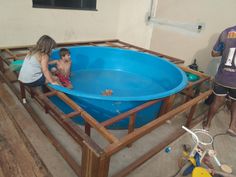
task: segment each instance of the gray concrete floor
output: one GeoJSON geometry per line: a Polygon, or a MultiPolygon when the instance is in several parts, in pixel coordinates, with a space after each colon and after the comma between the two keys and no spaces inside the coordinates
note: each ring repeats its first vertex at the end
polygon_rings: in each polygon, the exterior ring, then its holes
{"type": "MultiPolygon", "coordinates": [[[[121,170],[135,159],[146,152],[155,145],[159,143],[172,132],[181,127],[184,123],[184,114],[177,116],[172,120],[171,124],[165,124],[160,127],[134,143],[131,148],[126,148],[114,155],[111,159],[110,167],[109,172],[109,176],[115,174],[121,170]]],[[[189,144],[193,146],[194,144],[190,135],[186,133],[170,145],[171,149],[172,149],[170,153],[167,153],[163,150],[148,161],[143,165],[127,176],[132,177],[168,177],[174,175],[179,168],[177,162],[182,153],[182,144],[189,144]]],[[[214,146],[217,152],[219,160],[224,164],[230,165],[236,174],[236,156],[232,155],[236,152],[236,138],[232,137],[228,135],[224,135],[215,137],[214,146]]],[[[225,133],[227,129],[229,122],[230,116],[226,109],[223,109],[217,113],[213,122],[209,133],[213,136],[219,133],[225,133]]],[[[73,142],[69,142],[67,137],[66,139],[61,130],[60,129],[61,138],[59,138],[63,144],[67,144],[68,149],[76,158],[79,163],[81,153],[73,142]],[[68,148],[68,143],[70,145],[68,148]]],[[[94,131],[92,131],[92,137],[102,148],[107,144],[105,140],[94,131]]],[[[54,124],[51,121],[53,120],[48,118],[48,115],[45,114],[43,119],[47,122],[48,125],[52,125],[50,129],[58,137],[58,131],[54,124]],[[50,124],[48,121],[50,120],[50,124]]],[[[127,133],[127,131],[111,131],[118,137],[120,137],[127,133]]],[[[35,104],[37,103],[33,103],[35,109],[42,109],[35,104]]],[[[201,124],[200,124],[194,128],[201,128],[201,124]]],[[[207,109],[207,107],[202,107],[198,109],[207,109]]]]}
{"type": "MultiPolygon", "coordinates": [[[[170,153],[166,153],[164,150],[152,158],[139,168],[134,171],[128,177],[142,177],[146,176],[151,177],[170,177],[174,175],[179,169],[177,164],[178,158],[182,155],[182,151],[181,144],[193,144],[191,136],[187,133],[178,139],[171,144],[170,145],[172,150],[170,153]]],[[[222,164],[226,164],[232,167],[233,171],[233,174],[236,174],[236,138],[232,137],[227,134],[221,135],[215,137],[213,145],[217,153],[217,157],[222,164]]],[[[228,127],[230,118],[229,114],[224,108],[218,112],[214,119],[209,133],[213,136],[221,133],[225,133],[228,127]]],[[[216,170],[220,170],[220,169],[212,159],[212,161],[216,170]]],[[[194,128],[201,128],[201,124],[200,124],[194,128]]],[[[207,148],[212,148],[211,146],[207,148]]]]}
{"type": "MultiPolygon", "coordinates": [[[[149,150],[153,145],[158,143],[172,132],[179,128],[184,124],[185,120],[184,114],[175,117],[171,124],[165,124],[156,130],[150,133],[133,144],[131,148],[126,148],[116,154],[112,157],[109,172],[109,176],[111,176],[126,166],[141,155],[149,150]]],[[[193,145],[192,137],[187,133],[169,145],[172,149],[168,154],[163,150],[127,176],[130,177],[169,177],[174,175],[179,170],[177,162],[182,153],[182,144],[189,144],[193,145]]],[[[76,176],[60,155],[37,127],[30,117],[27,112],[24,112],[24,120],[18,116],[19,125],[21,121],[31,121],[31,127],[23,127],[24,132],[31,142],[37,152],[47,166],[50,172],[56,177],[74,177],[76,176]]],[[[41,117],[50,130],[57,138],[75,158],[79,164],[81,161],[81,151],[78,146],[67,134],[49,115],[45,114],[42,108],[33,100],[28,97],[28,100],[41,117]]],[[[234,174],[236,174],[236,156],[234,155],[236,152],[236,138],[225,135],[215,137],[214,146],[218,155],[218,159],[223,163],[230,165],[233,169],[234,174]]],[[[222,108],[216,115],[209,133],[213,135],[226,132],[229,123],[230,117],[229,113],[222,108]]],[[[92,137],[100,146],[104,147],[106,143],[103,138],[93,131],[92,133],[92,137]]],[[[12,109],[23,109],[19,102],[8,88],[6,87],[7,90],[16,104],[12,106],[12,109]]],[[[126,131],[112,131],[115,135],[119,137],[127,133],[126,131]]],[[[206,109],[206,106],[202,108],[198,108],[199,110],[206,109]]],[[[201,128],[200,124],[195,128],[201,128]]]]}

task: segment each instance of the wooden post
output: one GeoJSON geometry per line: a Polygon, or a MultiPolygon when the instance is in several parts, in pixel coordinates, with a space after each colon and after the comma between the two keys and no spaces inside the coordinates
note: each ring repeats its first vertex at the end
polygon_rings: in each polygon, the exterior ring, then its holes
{"type": "Polygon", "coordinates": [[[194,92],[193,88],[191,87],[190,87],[186,89],[186,97],[184,103],[189,102],[187,101],[191,100],[192,93],[194,92]]]}
{"type": "Polygon", "coordinates": [[[119,151],[123,148],[129,144],[134,142],[138,139],[154,130],[156,128],[163,124],[168,120],[172,119],[175,116],[185,111],[190,107],[196,104],[200,101],[204,99],[209,96],[212,92],[213,91],[209,90],[201,94],[197,97],[184,104],[183,104],[163,115],[156,119],[137,129],[132,133],[131,133],[120,139],[120,141],[112,144],[108,145],[105,150],[109,156],[110,156],[119,151]]]}
{"type": "Polygon", "coordinates": [[[20,83],[20,90],[21,96],[21,100],[25,105],[26,101],[26,93],[24,84],[21,82],[20,83]]]}
{"type": "Polygon", "coordinates": [[[172,107],[176,96],[176,94],[172,95],[166,98],[161,107],[159,115],[160,116],[171,110],[172,107]]]}
{"type": "Polygon", "coordinates": [[[186,127],[188,127],[189,128],[191,124],[193,116],[195,112],[197,107],[197,102],[196,104],[192,106],[189,113],[187,117],[186,127]]]}
{"type": "MultiPolygon", "coordinates": [[[[101,123],[99,122],[68,97],[64,94],[54,91],[46,94],[47,96],[55,94],[57,96],[70,106],[74,111],[66,115],[49,100],[48,97],[41,99],[39,94],[36,93],[34,97],[41,105],[45,104],[49,110],[49,113],[53,115],[53,117],[82,148],[82,161],[81,167],[70,155],[51,133],[46,129],[44,124],[35,116],[36,114],[29,104],[25,104],[24,106],[34,118],[35,121],[44,133],[69,164],[78,176],[87,177],[108,177],[110,159],[112,155],[125,148],[164,123],[179,114],[191,108],[187,122],[191,126],[195,123],[196,119],[192,120],[192,118],[196,108],[196,104],[211,94],[211,91],[204,92],[195,98],[199,90],[196,91],[194,95],[191,89],[195,90],[195,86],[202,83],[207,80],[209,80],[209,77],[195,71],[192,71],[187,68],[183,67],[183,71],[189,71],[201,77],[198,81],[189,83],[185,90],[185,92],[189,91],[189,101],[172,110],[172,108],[176,94],[166,98],[165,101],[162,105],[158,118],[137,129],[134,129],[135,119],[135,114],[140,111],[158,102],[164,100],[162,99],[149,101],[126,112],[118,115],[101,123]],[[130,118],[128,134],[120,138],[117,137],[109,131],[106,127],[126,118],[130,116],[130,118]],[[88,136],[92,127],[105,138],[110,143],[106,147],[102,148],[88,136]],[[71,118],[78,115],[81,115],[88,125],[85,125],[85,132],[69,118],[71,118]]],[[[61,43],[57,46],[64,47],[77,45],[112,46],[131,49],[129,50],[137,50],[163,57],[174,63],[183,63],[183,60],[182,60],[168,56],[142,48],[117,40],[107,40],[105,41],[73,42],[65,43],[61,43]]],[[[173,141],[183,132],[182,128],[180,133],[174,133],[164,141],[136,160],[125,168],[121,169],[121,173],[118,173],[118,176],[124,176],[139,166],[173,141]]],[[[11,63],[6,59],[15,59],[21,55],[23,55],[21,50],[29,50],[27,49],[33,46],[22,46],[7,48],[0,48],[0,50],[5,50],[11,57],[0,56],[0,76],[4,76],[3,71],[5,65],[11,63]]],[[[20,95],[14,85],[8,81],[6,82],[12,90],[15,90],[16,95],[20,95]]],[[[25,98],[25,88],[23,84],[21,85],[21,96],[25,98]]],[[[4,77],[4,81],[8,79],[4,77]]]]}
{"type": "Polygon", "coordinates": [[[128,133],[130,133],[134,131],[135,127],[135,125],[136,113],[135,113],[131,115],[130,116],[128,128],[128,133]]]}
{"type": "Polygon", "coordinates": [[[94,150],[89,144],[84,141],[83,142],[84,144],[82,148],[82,177],[107,177],[108,175],[110,159],[110,157],[105,155],[105,153],[99,153],[94,150]]]}
{"type": "Polygon", "coordinates": [[[90,124],[86,121],[85,122],[85,132],[89,137],[91,134],[91,128],[90,124]]]}
{"type": "Polygon", "coordinates": [[[49,106],[46,104],[44,104],[44,107],[45,113],[49,113],[49,106]]]}
{"type": "MultiPolygon", "coordinates": [[[[136,114],[135,112],[134,114],[130,115],[128,129],[128,134],[133,132],[135,128],[135,124],[136,114]]],[[[133,144],[129,144],[128,146],[127,144],[127,147],[131,147],[132,145],[133,144]]]]}
{"type": "Polygon", "coordinates": [[[194,98],[199,95],[200,91],[200,87],[202,86],[202,83],[197,83],[199,84],[195,84],[193,88],[193,85],[186,89],[186,96],[185,103],[192,99],[193,98],[194,98]]]}
{"type": "Polygon", "coordinates": [[[3,59],[0,55],[0,69],[3,74],[5,72],[3,59]]]}

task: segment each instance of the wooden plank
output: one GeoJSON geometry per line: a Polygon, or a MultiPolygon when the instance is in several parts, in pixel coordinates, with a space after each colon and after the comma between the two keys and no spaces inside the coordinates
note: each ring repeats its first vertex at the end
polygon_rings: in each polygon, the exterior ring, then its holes
{"type": "Polygon", "coordinates": [[[137,49],[141,51],[144,51],[149,53],[152,54],[156,55],[160,57],[164,57],[165,59],[169,60],[174,63],[179,64],[184,63],[184,61],[180,59],[176,58],[163,54],[153,51],[145,49],[145,48],[134,46],[136,45],[132,45],[122,41],[119,41],[119,43],[130,46],[130,48],[133,47],[131,48],[137,49]]]}
{"type": "MultiPolygon", "coordinates": [[[[89,115],[88,115],[82,111],[83,112],[79,112],[84,116],[86,120],[88,119],[93,126],[99,130],[97,131],[110,138],[111,138],[109,142],[113,142],[112,146],[107,146],[112,148],[109,150],[112,150],[113,146],[117,148],[118,152],[120,147],[124,148],[126,143],[127,144],[136,140],[145,134],[146,134],[163,123],[162,121],[166,120],[171,119],[171,115],[167,114],[169,115],[166,117],[161,117],[162,119],[156,122],[154,120],[154,123],[148,124],[150,126],[144,126],[144,129],[143,127],[138,129],[129,135],[123,138],[122,141],[118,142],[119,140],[117,141],[116,137],[112,137],[113,135],[106,132],[106,129],[99,129],[100,125],[93,121],[93,119],[90,119],[89,115]]],[[[109,164],[106,163],[110,159],[106,157],[103,158],[104,162],[103,164],[102,160],[101,155],[95,151],[94,153],[94,147],[92,147],[90,143],[89,146],[91,146],[91,149],[86,149],[87,153],[88,154],[92,154],[90,157],[90,155],[86,157],[86,164],[83,165],[89,165],[84,169],[97,169],[96,165],[100,167],[100,166],[104,166],[104,170],[100,170],[98,171],[101,175],[98,177],[103,177],[108,170],[109,164]],[[90,160],[92,160],[92,164],[91,162],[90,160]],[[101,174],[103,173],[104,175],[101,174]]],[[[118,40],[111,40],[110,42],[107,40],[105,41],[82,42],[68,43],[61,43],[61,46],[83,45],[91,44],[104,45],[104,44],[111,45],[110,43],[116,42],[119,44],[126,45],[130,47],[130,48],[134,50],[138,50],[150,53],[155,54],[162,57],[169,57],[170,60],[175,63],[179,63],[183,62],[182,60],[171,57],[164,55],[138,47],[122,42],[118,40]]],[[[65,127],[69,129],[73,128],[72,129],[72,137],[74,133],[75,134],[76,134],[75,138],[79,138],[81,141],[81,135],[83,135],[83,133],[72,123],[70,119],[66,119],[64,123],[65,127]]],[[[196,85],[195,81],[189,85],[196,85]]],[[[205,79],[200,79],[200,80],[196,82],[201,82],[205,79]]],[[[98,175],[98,173],[93,172],[94,175],[98,175]]],[[[85,139],[83,142],[90,142],[85,139]]],[[[15,49],[11,49],[11,51],[15,52],[15,49]]],[[[122,118],[123,114],[118,118],[122,118]]],[[[184,111],[182,110],[178,110],[179,112],[184,111]]],[[[104,126],[100,126],[102,127],[106,128],[104,126]]],[[[108,151],[111,152],[113,151],[108,151]]],[[[103,151],[102,154],[104,153],[103,151]]],[[[96,176],[91,176],[94,177],[96,176]]]]}
{"type": "Polygon", "coordinates": [[[165,100],[162,105],[161,108],[159,115],[160,116],[164,114],[170,110],[171,110],[172,107],[174,103],[175,97],[176,99],[176,94],[170,96],[166,98],[165,99],[165,100]]]}
{"type": "Polygon", "coordinates": [[[178,67],[179,67],[183,70],[187,72],[189,72],[204,78],[209,78],[209,76],[201,72],[194,70],[182,65],[178,65],[178,67]]]}
{"type": "Polygon", "coordinates": [[[69,113],[63,116],[66,118],[72,118],[80,115],[80,112],[76,111],[69,113]]]}
{"type": "Polygon", "coordinates": [[[112,176],[113,177],[122,177],[126,176],[130,173],[135,169],[142,165],[145,162],[151,158],[156,154],[161,151],[161,150],[167,146],[185,132],[184,130],[180,130],[176,131],[166,138],[167,140],[160,143],[155,146],[150,150],[146,153],[142,155],[136,160],[117,173],[112,176]]]}
{"type": "Polygon", "coordinates": [[[103,125],[105,127],[110,125],[114,123],[124,119],[133,114],[139,112],[137,111],[141,111],[141,110],[146,108],[158,102],[162,101],[162,99],[159,99],[155,100],[149,101],[132,109],[123,113],[120,114],[105,121],[100,124],[103,125]]]}
{"type": "Polygon", "coordinates": [[[113,47],[120,48],[122,47],[111,42],[105,42],[105,44],[108,44],[106,45],[113,47]]]}
{"type": "Polygon", "coordinates": [[[85,120],[84,130],[85,128],[85,132],[90,138],[91,132],[91,128],[90,124],[88,124],[85,120]]]}
{"type": "MultiPolygon", "coordinates": [[[[2,174],[3,172],[4,176],[13,177],[17,176],[22,177],[25,175],[24,172],[22,172],[19,162],[16,159],[16,157],[12,149],[12,148],[7,139],[5,139],[5,133],[3,134],[1,129],[0,134],[0,165],[2,170],[2,174]]],[[[1,127],[3,123],[5,123],[2,119],[3,114],[2,110],[0,110],[1,118],[0,123],[1,127]]],[[[9,125],[6,124],[6,125],[9,129],[9,125]]],[[[14,128],[10,128],[9,131],[10,131],[14,128]]],[[[21,145],[20,143],[18,147],[22,146],[21,145]]],[[[27,160],[25,157],[24,162],[27,160]]]]}
{"type": "MultiPolygon", "coordinates": [[[[98,44],[108,42],[117,42],[120,40],[116,39],[110,39],[106,40],[102,40],[90,41],[70,42],[57,43],[58,48],[59,47],[63,46],[82,45],[89,45],[91,43],[98,44]]],[[[28,50],[28,49],[33,47],[35,45],[24,45],[20,46],[12,46],[0,47],[0,50],[6,49],[15,50],[28,50]]]]}
{"type": "Polygon", "coordinates": [[[23,56],[24,57],[28,54],[26,53],[20,53],[15,55],[18,57],[22,57],[23,56]]]}
{"type": "MultiPolygon", "coordinates": [[[[41,96],[40,94],[40,100],[43,100],[43,103],[48,105],[47,106],[50,108],[49,114],[51,114],[54,119],[65,129],[78,144],[82,146],[83,145],[83,141],[85,141],[90,144],[93,148],[97,150],[98,153],[103,152],[101,148],[91,139],[84,133],[82,129],[78,126],[70,119],[65,119],[63,115],[64,113],[57,108],[49,99],[42,94],[41,96]]],[[[37,101],[39,101],[38,99],[37,101]]]]}
{"type": "Polygon", "coordinates": [[[0,71],[4,73],[5,71],[4,64],[4,60],[1,56],[0,54],[0,71]]]}
{"type": "Polygon", "coordinates": [[[73,109],[76,111],[80,112],[80,114],[85,120],[88,123],[95,129],[105,138],[111,143],[113,142],[117,142],[120,140],[111,133],[95,119],[72,100],[63,93],[59,92],[56,92],[57,96],[66,103],[73,109]]]}
{"type": "Polygon", "coordinates": [[[5,73],[4,73],[7,78],[10,82],[17,80],[18,80],[18,79],[15,73],[14,73],[9,69],[5,69],[5,73]]]}
{"type": "Polygon", "coordinates": [[[7,108],[3,105],[1,99],[0,102],[0,157],[0,164],[3,174],[8,177],[43,177],[47,176],[48,177],[52,177],[52,176],[46,167],[42,162],[35,151],[33,150],[32,146],[18,126],[12,122],[12,116],[8,111],[6,112],[7,108]]]}
{"type": "MultiPolygon", "coordinates": [[[[163,54],[149,50],[148,50],[144,48],[138,47],[134,45],[132,45],[122,41],[120,41],[117,39],[110,39],[108,40],[101,40],[93,41],[75,42],[69,42],[59,43],[57,44],[59,47],[64,46],[80,45],[101,44],[105,44],[106,42],[115,44],[113,43],[118,43],[123,45],[128,46],[131,48],[138,49],[136,50],[147,52],[158,56],[163,57],[177,64],[184,63],[184,61],[180,59],[176,58],[163,54]]],[[[29,48],[33,47],[33,45],[26,45],[24,46],[10,46],[2,48],[0,48],[1,51],[1,49],[14,50],[25,50],[29,48]]],[[[13,56],[17,58],[17,56],[14,56],[13,54],[13,56]]],[[[121,47],[120,45],[119,47],[121,47]]]]}
{"type": "Polygon", "coordinates": [[[129,144],[134,142],[138,139],[147,134],[164,123],[168,120],[172,119],[172,118],[180,113],[184,112],[186,110],[190,107],[197,103],[203,99],[207,98],[212,92],[213,91],[209,90],[201,94],[197,97],[182,105],[159,117],[159,118],[145,125],[138,129],[137,129],[133,132],[122,138],[121,138],[119,143],[114,143],[110,145],[107,146],[105,150],[109,156],[110,156],[119,151],[123,148],[129,144]]]}
{"type": "Polygon", "coordinates": [[[11,56],[13,60],[14,59],[18,59],[18,57],[11,52],[7,47],[5,50],[5,52],[11,56]]]}
{"type": "MultiPolygon", "coordinates": [[[[57,150],[67,162],[74,171],[78,176],[81,175],[81,169],[79,165],[77,163],[60,143],[47,128],[45,124],[42,121],[37,115],[30,105],[26,103],[27,104],[23,104],[23,105],[29,113],[35,122],[39,127],[41,130],[51,143],[57,150]]],[[[15,101],[4,87],[0,87],[0,98],[4,98],[4,100],[5,104],[10,105],[12,105],[9,107],[15,107],[17,103],[15,101]]],[[[20,117],[25,114],[21,113],[22,110],[18,109],[17,111],[17,108],[14,112],[16,113],[16,117],[17,120],[15,121],[20,121],[20,117]],[[18,117],[19,115],[19,118],[17,118],[18,117]]],[[[19,124],[24,127],[29,127],[32,122],[25,121],[21,121],[19,124]]],[[[18,99],[20,99],[19,92],[18,92],[12,87],[13,90],[18,97],[18,99]]],[[[8,83],[10,87],[10,83],[8,81],[8,83]]],[[[0,75],[2,78],[1,72],[0,75]]]]}
{"type": "Polygon", "coordinates": [[[190,110],[190,111],[187,117],[186,127],[188,127],[189,128],[191,124],[193,116],[196,110],[197,106],[197,104],[195,105],[193,105],[190,110]]]}
{"type": "MultiPolygon", "coordinates": [[[[113,175],[112,177],[122,177],[126,176],[130,173],[135,169],[142,165],[143,164],[148,160],[152,158],[152,157],[158,153],[163,149],[169,145],[171,143],[187,132],[182,129],[179,129],[177,130],[171,134],[163,141],[159,143],[149,150],[149,151],[142,155],[136,160],[124,168],[120,171],[113,175]]],[[[199,118],[201,117],[197,117],[194,121],[190,128],[191,128],[198,124],[202,119],[199,118]]]]}
{"type": "MultiPolygon", "coordinates": [[[[131,115],[130,114],[128,129],[128,134],[131,133],[135,130],[135,123],[136,117],[136,113],[135,113],[131,115]]],[[[133,144],[129,144],[128,147],[131,147],[132,145],[133,144]]]]}
{"type": "Polygon", "coordinates": [[[1,166],[0,167],[0,177],[6,177],[3,173],[1,166]]]}
{"type": "Polygon", "coordinates": [[[135,125],[136,113],[135,113],[131,115],[130,116],[129,120],[128,133],[132,133],[134,131],[135,127],[135,125]]]}
{"type": "Polygon", "coordinates": [[[85,142],[84,143],[82,150],[83,151],[82,156],[82,177],[107,177],[108,175],[110,159],[110,157],[109,157],[104,154],[98,155],[93,149],[90,145],[85,142]]]}

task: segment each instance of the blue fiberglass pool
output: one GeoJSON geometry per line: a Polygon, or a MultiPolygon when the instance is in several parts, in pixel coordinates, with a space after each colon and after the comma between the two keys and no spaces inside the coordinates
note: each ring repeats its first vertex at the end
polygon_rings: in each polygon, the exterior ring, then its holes
{"type": "MultiPolygon", "coordinates": [[[[79,105],[97,120],[101,122],[133,108],[150,100],[167,97],[180,91],[187,85],[187,81],[186,74],[180,69],[173,64],[161,58],[146,53],[109,47],[77,46],[75,47],[69,47],[71,54],[72,61],[71,76],[72,84],[74,88],[72,90],[59,86],[49,85],[53,88],[65,93],[79,105]],[[103,93],[109,91],[108,95],[103,93]]],[[[157,103],[137,114],[135,127],[139,127],[149,122],[159,115],[160,107],[162,103],[157,103]]],[[[62,109],[64,113],[68,113],[72,111],[71,108],[57,98],[53,96],[51,99],[58,107],[62,109]]],[[[126,129],[129,121],[127,118],[110,126],[111,129],[126,129]]],[[[59,59],[59,54],[58,50],[53,50],[51,57],[53,59],[59,59]]],[[[83,119],[80,117],[72,118],[76,123],[83,124],[83,119]]]]}

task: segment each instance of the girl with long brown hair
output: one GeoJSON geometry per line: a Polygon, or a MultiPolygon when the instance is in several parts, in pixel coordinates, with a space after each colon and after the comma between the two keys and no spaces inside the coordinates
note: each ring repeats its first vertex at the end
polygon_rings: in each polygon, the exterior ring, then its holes
{"type": "Polygon", "coordinates": [[[58,83],[52,76],[49,70],[48,69],[48,63],[50,54],[52,50],[56,47],[56,43],[50,36],[44,35],[37,41],[37,42],[35,46],[31,49],[25,58],[25,59],[21,68],[18,79],[23,83],[26,85],[33,87],[40,86],[44,85],[46,82],[49,83],[58,85],[58,83]]]}

